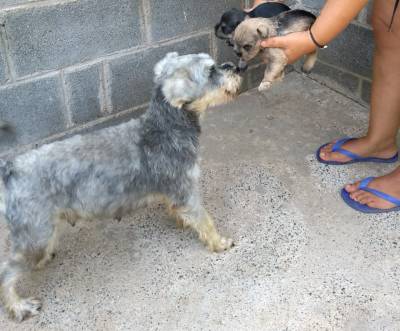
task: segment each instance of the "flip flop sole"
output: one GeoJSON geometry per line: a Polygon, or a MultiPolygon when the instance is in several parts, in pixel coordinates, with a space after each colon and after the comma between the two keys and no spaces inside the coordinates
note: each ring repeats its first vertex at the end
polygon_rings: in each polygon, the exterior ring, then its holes
{"type": "Polygon", "coordinates": [[[398,154],[397,154],[391,158],[387,159],[377,158],[363,158],[351,160],[346,162],[330,161],[323,160],[320,156],[320,153],[322,149],[330,144],[331,143],[328,143],[323,145],[318,149],[316,153],[316,157],[317,161],[323,164],[332,165],[346,165],[358,163],[382,163],[387,164],[394,163],[398,161],[398,154]]]}
{"type": "Polygon", "coordinates": [[[345,203],[350,207],[360,212],[367,214],[380,214],[394,212],[399,212],[400,210],[400,206],[389,209],[385,209],[373,208],[366,205],[361,204],[355,200],[351,199],[350,195],[345,189],[341,189],[341,196],[345,203]]]}

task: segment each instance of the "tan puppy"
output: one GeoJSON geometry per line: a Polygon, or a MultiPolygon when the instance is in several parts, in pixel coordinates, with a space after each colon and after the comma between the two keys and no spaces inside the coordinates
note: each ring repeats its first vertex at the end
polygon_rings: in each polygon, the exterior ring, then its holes
{"type": "MultiPolygon", "coordinates": [[[[273,82],[277,80],[281,80],[284,76],[284,70],[287,64],[287,58],[283,50],[276,48],[261,48],[261,41],[276,36],[280,36],[295,32],[304,31],[308,30],[315,21],[315,16],[311,13],[301,10],[291,10],[272,18],[253,18],[247,19],[240,24],[234,32],[233,39],[235,53],[240,57],[239,68],[244,71],[247,67],[247,62],[259,55],[264,63],[267,65],[263,79],[259,87],[260,91],[270,88],[273,82]]],[[[303,72],[310,72],[314,66],[317,59],[317,51],[308,55],[302,68],[303,72]]]]}

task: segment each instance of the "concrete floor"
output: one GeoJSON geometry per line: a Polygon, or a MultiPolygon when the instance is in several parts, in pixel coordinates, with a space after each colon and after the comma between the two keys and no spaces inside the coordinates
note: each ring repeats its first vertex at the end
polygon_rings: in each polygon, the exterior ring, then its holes
{"type": "MultiPolygon", "coordinates": [[[[237,246],[223,254],[209,254],[192,233],[179,231],[160,208],[144,209],[123,220],[89,224],[69,229],[60,245],[58,256],[45,271],[35,274],[31,283],[21,285],[21,292],[39,296],[44,302],[42,314],[19,325],[9,321],[0,311],[0,330],[268,330],[272,331],[343,330],[400,330],[400,222],[397,215],[368,216],[359,214],[343,204],[338,193],[343,184],[352,180],[389,171],[394,165],[358,165],[346,167],[326,167],[316,163],[313,153],[319,145],[334,138],[359,134],[367,127],[367,109],[297,73],[291,73],[279,84],[263,95],[255,90],[242,95],[235,103],[208,112],[203,125],[203,184],[205,203],[222,233],[233,237],[237,246]]],[[[7,232],[3,223],[0,227],[0,259],[5,257],[7,232]]]]}

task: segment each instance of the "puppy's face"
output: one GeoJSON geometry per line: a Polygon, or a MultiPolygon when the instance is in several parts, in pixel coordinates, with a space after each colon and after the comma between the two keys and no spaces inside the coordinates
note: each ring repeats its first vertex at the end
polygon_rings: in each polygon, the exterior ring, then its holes
{"type": "Polygon", "coordinates": [[[233,36],[234,50],[237,56],[243,61],[249,61],[257,56],[262,49],[261,46],[261,41],[269,37],[270,25],[267,21],[256,19],[247,19],[238,26],[235,31],[233,36]]]}
{"type": "Polygon", "coordinates": [[[180,56],[176,53],[170,53],[156,65],[154,70],[155,74],[155,83],[160,86],[167,101],[172,105],[179,108],[183,108],[196,111],[202,111],[211,106],[228,102],[238,94],[242,80],[237,72],[237,68],[232,64],[225,64],[218,66],[212,58],[207,54],[196,54],[180,56]]]}

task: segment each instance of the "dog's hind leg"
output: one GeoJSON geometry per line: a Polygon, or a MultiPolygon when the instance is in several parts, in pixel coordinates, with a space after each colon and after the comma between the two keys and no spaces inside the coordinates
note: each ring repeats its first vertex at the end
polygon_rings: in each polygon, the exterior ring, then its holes
{"type": "Polygon", "coordinates": [[[317,60],[318,51],[316,51],[307,55],[306,56],[305,61],[302,67],[302,71],[305,73],[310,73],[313,68],[314,67],[317,60]]]}
{"type": "MultiPolygon", "coordinates": [[[[16,251],[12,256],[2,267],[0,271],[0,292],[6,309],[14,319],[20,322],[27,317],[37,315],[41,307],[40,301],[34,298],[21,298],[16,291],[16,286],[18,281],[24,273],[30,272],[38,258],[37,253],[33,252],[28,253],[27,251],[16,251]]],[[[38,254],[41,258],[43,252],[38,254]]]]}
{"type": "Polygon", "coordinates": [[[43,258],[39,261],[35,267],[36,271],[42,269],[50,262],[55,258],[56,254],[55,252],[59,237],[60,229],[60,224],[61,220],[59,220],[55,223],[54,227],[53,232],[48,242],[44,252],[43,258]]]}
{"type": "Polygon", "coordinates": [[[21,298],[16,291],[16,287],[18,282],[25,273],[27,275],[39,265],[46,263],[40,261],[46,261],[52,249],[51,239],[53,238],[55,227],[52,221],[52,216],[42,204],[41,209],[34,212],[26,210],[24,207],[16,208],[15,212],[7,217],[10,229],[10,237],[12,245],[12,254],[8,261],[4,264],[0,270],[0,293],[5,305],[6,309],[15,320],[21,321],[30,316],[38,314],[41,307],[40,301],[33,298],[21,298]]]}
{"type": "Polygon", "coordinates": [[[200,239],[207,247],[210,251],[219,252],[226,250],[233,246],[233,242],[232,239],[226,238],[220,235],[215,227],[213,219],[211,217],[201,204],[200,198],[194,195],[185,206],[173,208],[172,210],[177,220],[177,224],[182,224],[183,227],[192,227],[198,234],[200,239]]]}

